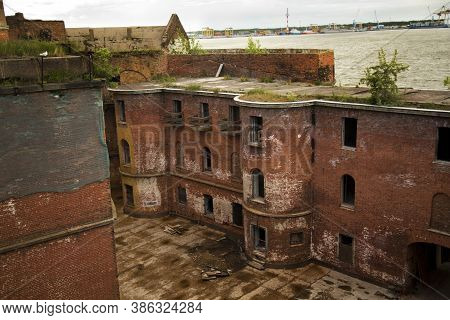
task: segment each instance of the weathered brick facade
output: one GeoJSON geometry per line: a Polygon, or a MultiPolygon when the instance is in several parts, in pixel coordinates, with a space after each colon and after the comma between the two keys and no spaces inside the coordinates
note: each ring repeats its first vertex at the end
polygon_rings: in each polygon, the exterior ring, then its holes
{"type": "Polygon", "coordinates": [[[84,82],[80,83],[52,85],[41,87],[21,87],[16,91],[8,89],[0,89],[0,116],[4,121],[0,129],[1,143],[3,152],[0,173],[0,271],[3,275],[0,280],[0,299],[118,299],[119,295],[113,237],[108,155],[106,145],[101,92],[102,82],[84,82]]]}
{"type": "Polygon", "coordinates": [[[334,52],[331,50],[304,50],[284,49],[282,50],[269,50],[267,54],[247,54],[241,50],[213,50],[201,55],[169,55],[167,63],[167,73],[174,76],[185,77],[211,77],[215,76],[221,64],[223,64],[223,69],[221,74],[236,77],[263,78],[281,79],[299,82],[317,82],[334,83],[335,79],[334,60],[334,52]]]}
{"type": "Polygon", "coordinates": [[[66,39],[66,30],[64,21],[53,21],[35,20],[31,20],[25,19],[23,13],[17,13],[13,16],[7,16],[6,18],[9,28],[9,37],[11,40],[24,39],[30,39],[50,41],[59,41],[64,42],[66,39]]]}
{"type": "Polygon", "coordinates": [[[271,266],[288,266],[315,260],[355,275],[388,285],[407,287],[411,279],[407,272],[416,274],[421,262],[417,253],[423,249],[422,244],[433,244],[437,249],[450,247],[450,235],[447,230],[450,187],[450,163],[436,159],[437,129],[450,127],[450,113],[446,111],[413,110],[315,101],[276,104],[247,102],[235,99],[236,95],[223,93],[192,92],[173,89],[115,90],[117,129],[126,212],[148,216],[165,212],[175,212],[180,215],[222,228],[242,237],[247,257],[271,266]],[[357,119],[356,147],[343,146],[343,118],[357,119]],[[344,175],[352,176],[355,183],[352,205],[345,204],[343,180],[344,175]],[[255,196],[255,172],[263,173],[264,191],[263,197],[255,196]],[[240,120],[230,124],[230,106],[238,107],[240,120]],[[255,121],[261,121],[263,127],[256,140],[252,133],[255,121]],[[198,120],[201,107],[205,102],[209,107],[209,114],[198,120]],[[235,208],[242,207],[243,225],[235,219],[235,208]],[[181,101],[181,114],[176,110],[175,101],[181,101]],[[239,169],[236,174],[235,154],[239,169]],[[186,200],[182,195],[186,189],[186,200]]]}

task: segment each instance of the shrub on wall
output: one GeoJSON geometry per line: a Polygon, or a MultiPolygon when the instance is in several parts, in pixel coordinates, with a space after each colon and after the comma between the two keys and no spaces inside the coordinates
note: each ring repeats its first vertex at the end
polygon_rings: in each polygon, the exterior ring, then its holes
{"type": "Polygon", "coordinates": [[[103,78],[107,80],[108,85],[115,83],[115,79],[119,76],[120,72],[118,67],[112,65],[111,61],[112,55],[110,51],[106,48],[100,48],[95,51],[93,57],[93,65],[94,77],[99,78],[103,78]]]}
{"type": "Polygon", "coordinates": [[[450,90],[450,77],[446,77],[446,79],[444,81],[444,86],[447,86],[450,90]]]}
{"type": "Polygon", "coordinates": [[[248,39],[247,47],[245,50],[246,53],[251,54],[266,54],[267,52],[267,50],[263,48],[261,48],[261,45],[259,40],[253,40],[252,36],[251,38],[250,36],[248,39]]]}
{"type": "Polygon", "coordinates": [[[409,66],[403,63],[399,63],[397,59],[398,51],[395,50],[392,60],[387,62],[386,53],[382,48],[378,54],[378,65],[368,67],[365,71],[365,77],[361,79],[360,83],[368,85],[371,93],[372,103],[379,105],[384,104],[390,104],[396,102],[398,95],[398,89],[397,85],[398,75],[409,68],[409,66]]]}
{"type": "Polygon", "coordinates": [[[202,47],[199,42],[199,41],[193,38],[186,38],[183,36],[179,35],[174,41],[172,41],[168,48],[170,54],[189,54],[194,55],[205,54],[206,52],[202,47]]]}

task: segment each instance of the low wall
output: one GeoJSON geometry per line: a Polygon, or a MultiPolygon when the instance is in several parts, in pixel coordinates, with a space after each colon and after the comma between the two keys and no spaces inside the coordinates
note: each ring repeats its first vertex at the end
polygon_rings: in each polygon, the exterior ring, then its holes
{"type": "MultiPolygon", "coordinates": [[[[68,57],[52,57],[44,59],[44,79],[48,80],[48,82],[53,82],[52,79],[58,82],[62,80],[61,77],[70,78],[65,80],[83,79],[83,75],[89,74],[89,62],[88,58],[80,56],[70,56],[68,57]]],[[[11,79],[28,82],[41,82],[41,59],[37,57],[35,58],[5,59],[0,59],[0,81],[11,79]]]]}
{"type": "Polygon", "coordinates": [[[112,63],[115,66],[119,67],[120,71],[120,80],[121,84],[129,84],[149,81],[154,75],[167,73],[167,55],[162,51],[155,51],[153,52],[149,52],[145,54],[117,54],[113,56],[112,63]]]}
{"type": "Polygon", "coordinates": [[[264,77],[302,82],[326,82],[333,83],[335,79],[334,62],[334,52],[331,50],[269,50],[267,54],[249,54],[242,50],[215,50],[203,55],[168,55],[167,68],[167,73],[173,76],[184,77],[204,77],[215,76],[220,65],[224,65],[221,75],[228,75],[236,77],[262,78],[264,77]]]}

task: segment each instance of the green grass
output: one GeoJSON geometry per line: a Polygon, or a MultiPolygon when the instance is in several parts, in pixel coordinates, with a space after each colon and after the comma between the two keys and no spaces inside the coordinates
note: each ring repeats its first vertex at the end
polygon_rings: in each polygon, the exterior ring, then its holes
{"type": "Polygon", "coordinates": [[[274,81],[274,79],[270,77],[263,77],[259,79],[259,82],[264,83],[273,83],[274,81]]]}
{"type": "Polygon", "coordinates": [[[250,90],[240,97],[243,100],[251,101],[256,102],[292,102],[299,101],[299,97],[295,95],[291,94],[284,95],[276,93],[262,89],[254,89],[250,90]]]}
{"type": "Polygon", "coordinates": [[[190,84],[185,87],[185,90],[192,91],[198,91],[202,90],[202,86],[198,84],[190,84]]]}
{"type": "Polygon", "coordinates": [[[229,75],[224,75],[223,80],[232,80],[232,77],[229,75]]]}
{"type": "Polygon", "coordinates": [[[0,57],[37,57],[44,52],[48,52],[48,56],[56,57],[60,57],[66,55],[66,51],[63,46],[55,42],[49,42],[34,40],[15,40],[13,41],[0,42],[0,57]]]}
{"type": "Polygon", "coordinates": [[[157,74],[152,77],[151,80],[159,83],[167,87],[174,86],[172,85],[176,82],[176,78],[171,76],[167,74],[157,74]]]}

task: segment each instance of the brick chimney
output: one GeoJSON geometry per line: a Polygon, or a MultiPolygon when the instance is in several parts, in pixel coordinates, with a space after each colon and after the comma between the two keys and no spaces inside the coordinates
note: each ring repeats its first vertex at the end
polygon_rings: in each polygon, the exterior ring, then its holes
{"type": "Polygon", "coordinates": [[[0,41],[6,41],[9,39],[9,35],[8,26],[6,20],[3,2],[3,0],[0,0],[0,41]]]}

